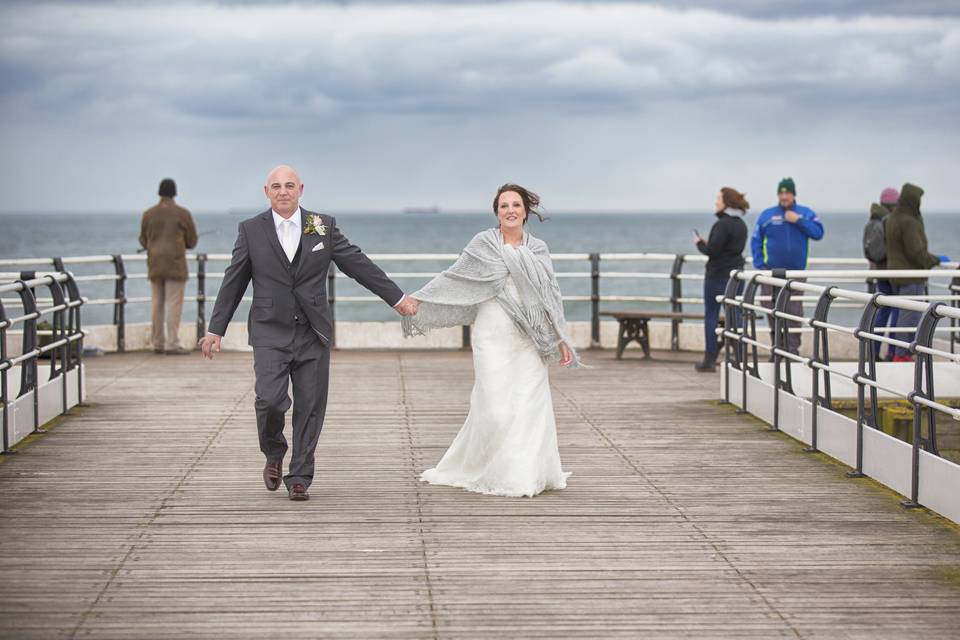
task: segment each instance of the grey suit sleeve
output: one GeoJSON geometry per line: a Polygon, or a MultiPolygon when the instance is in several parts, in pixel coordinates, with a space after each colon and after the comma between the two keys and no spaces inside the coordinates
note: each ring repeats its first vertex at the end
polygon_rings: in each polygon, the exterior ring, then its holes
{"type": "Polygon", "coordinates": [[[336,220],[331,217],[331,235],[332,259],[340,270],[369,290],[390,305],[395,306],[402,300],[404,293],[385,273],[362,252],[360,248],[352,244],[340,231],[336,224],[336,220]]]}
{"type": "Polygon", "coordinates": [[[242,223],[238,230],[238,236],[232,254],[231,264],[227,267],[217,298],[208,328],[209,333],[220,336],[224,336],[228,325],[243,297],[252,276],[247,240],[242,223]]]}

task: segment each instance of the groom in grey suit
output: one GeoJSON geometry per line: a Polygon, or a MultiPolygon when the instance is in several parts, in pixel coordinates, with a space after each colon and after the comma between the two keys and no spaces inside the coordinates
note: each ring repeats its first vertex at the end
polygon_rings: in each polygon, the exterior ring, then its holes
{"type": "Polygon", "coordinates": [[[240,223],[235,247],[216,300],[207,335],[198,343],[205,358],[212,358],[249,284],[253,282],[253,297],[248,321],[249,343],[254,349],[256,412],[260,447],[267,460],[262,475],[268,490],[277,490],[282,477],[291,500],[306,500],[314,472],[314,455],[323,423],[327,401],[332,320],[326,296],[326,280],[330,262],[396,309],[402,315],[415,315],[418,302],[408,296],[340,232],[333,217],[302,210],[298,204],[304,188],[296,172],[288,166],[279,166],[270,172],[264,190],[272,209],[240,223]],[[287,386],[293,381],[293,451],[286,477],[281,467],[288,445],[283,433],[285,414],[291,404],[287,386]]]}

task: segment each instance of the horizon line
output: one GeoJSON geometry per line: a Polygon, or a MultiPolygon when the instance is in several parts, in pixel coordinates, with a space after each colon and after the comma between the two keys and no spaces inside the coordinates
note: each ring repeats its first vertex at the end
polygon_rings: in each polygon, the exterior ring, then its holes
{"type": "MultiPolygon", "coordinates": [[[[642,209],[597,208],[599,209],[561,209],[540,211],[548,218],[552,215],[587,215],[591,214],[608,215],[712,215],[716,213],[705,209],[686,208],[642,209]]],[[[336,214],[359,215],[431,216],[457,215],[492,214],[490,210],[470,209],[441,209],[436,212],[405,212],[402,208],[396,209],[339,209],[332,208],[318,211],[322,214],[333,210],[336,214]]],[[[87,210],[83,209],[67,210],[0,210],[0,216],[17,215],[142,215],[143,211],[114,209],[108,210],[87,210]]],[[[267,209],[238,207],[231,207],[222,209],[191,209],[192,215],[255,215],[267,209]]],[[[818,211],[832,215],[869,215],[869,207],[862,209],[843,209],[833,210],[818,207],[818,211]]],[[[935,215],[956,214],[960,212],[942,209],[921,212],[925,215],[935,215]]],[[[749,209],[746,215],[756,212],[762,211],[766,208],[749,209]]]]}

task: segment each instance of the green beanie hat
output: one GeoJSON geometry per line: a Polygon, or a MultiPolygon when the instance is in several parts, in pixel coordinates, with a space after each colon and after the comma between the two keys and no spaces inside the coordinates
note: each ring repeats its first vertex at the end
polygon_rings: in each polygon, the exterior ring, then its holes
{"type": "Polygon", "coordinates": [[[796,196],[796,187],[794,181],[791,177],[786,177],[779,182],[777,192],[778,194],[786,190],[796,196]]]}

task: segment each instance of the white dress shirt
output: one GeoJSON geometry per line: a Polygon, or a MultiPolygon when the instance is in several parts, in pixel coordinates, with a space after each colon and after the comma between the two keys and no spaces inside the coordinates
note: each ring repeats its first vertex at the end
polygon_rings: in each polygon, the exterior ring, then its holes
{"type": "Polygon", "coordinates": [[[271,210],[276,231],[281,245],[289,260],[292,262],[295,256],[300,243],[300,237],[302,233],[302,226],[301,211],[299,206],[289,218],[284,218],[274,210],[271,210]]]}

